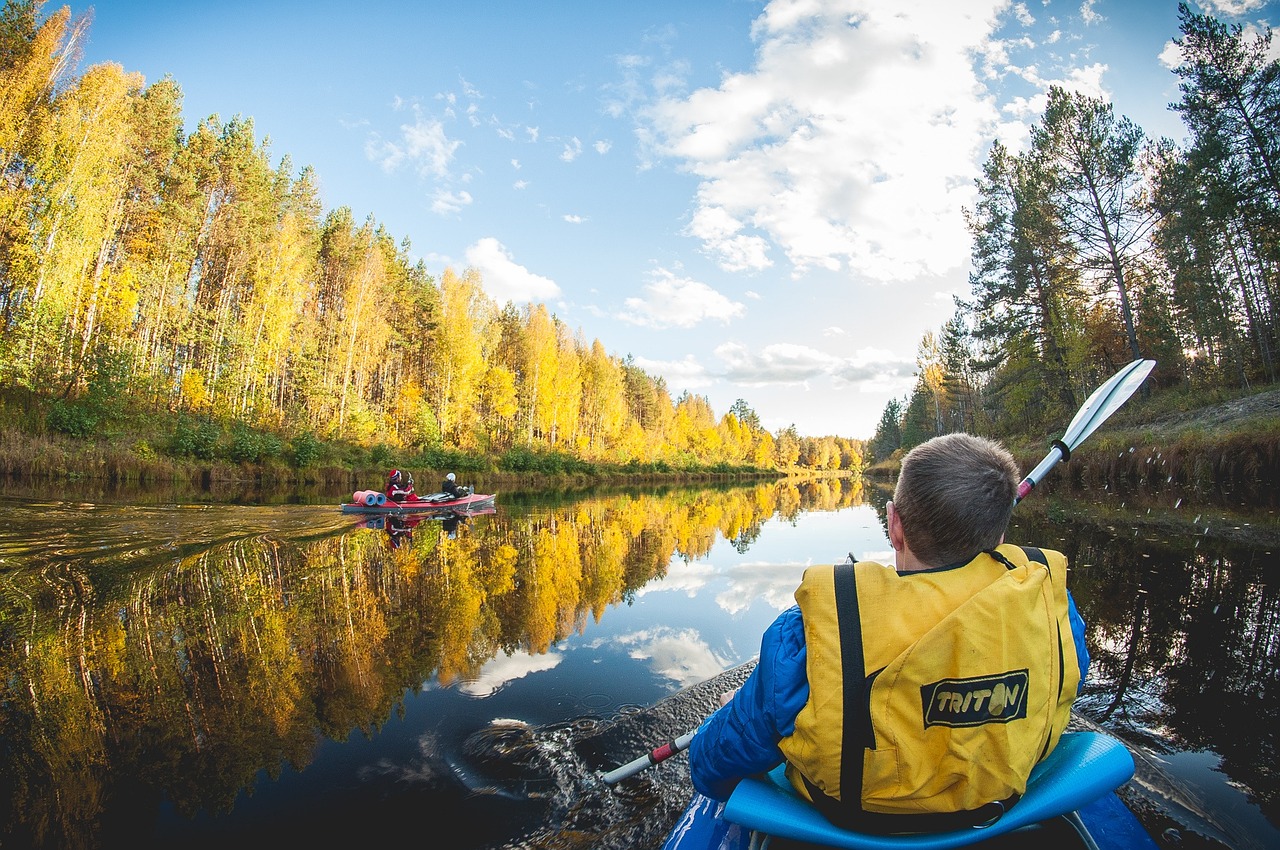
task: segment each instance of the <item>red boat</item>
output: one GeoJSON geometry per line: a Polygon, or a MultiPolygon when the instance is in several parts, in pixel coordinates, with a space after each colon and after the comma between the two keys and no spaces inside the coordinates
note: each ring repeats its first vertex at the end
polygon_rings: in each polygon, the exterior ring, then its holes
{"type": "Polygon", "coordinates": [[[369,504],[364,501],[344,503],[340,505],[341,511],[345,513],[402,515],[407,514],[456,514],[464,516],[468,515],[493,512],[496,494],[470,494],[457,498],[442,492],[400,502],[396,502],[388,500],[380,504],[369,504]]]}

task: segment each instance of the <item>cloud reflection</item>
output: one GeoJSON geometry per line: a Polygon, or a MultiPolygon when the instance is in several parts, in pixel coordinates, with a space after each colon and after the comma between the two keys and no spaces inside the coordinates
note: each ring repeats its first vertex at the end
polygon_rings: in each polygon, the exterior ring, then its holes
{"type": "Polygon", "coordinates": [[[657,628],[620,636],[618,640],[623,645],[629,647],[629,654],[631,658],[648,662],[649,667],[655,674],[671,681],[680,687],[687,687],[710,678],[731,666],[731,660],[717,653],[692,629],[676,630],[664,628],[657,628]]]}
{"type": "Polygon", "coordinates": [[[461,683],[458,690],[470,696],[482,698],[491,696],[507,683],[534,673],[552,669],[558,666],[563,656],[557,653],[548,653],[535,656],[522,653],[508,656],[504,655],[496,657],[486,664],[475,679],[461,683]]]}
{"type": "Polygon", "coordinates": [[[726,575],[729,581],[729,588],[716,595],[715,601],[725,611],[734,615],[745,610],[755,601],[762,601],[779,611],[785,610],[795,604],[794,593],[809,563],[792,562],[788,563],[744,563],[730,568],[726,575]]]}

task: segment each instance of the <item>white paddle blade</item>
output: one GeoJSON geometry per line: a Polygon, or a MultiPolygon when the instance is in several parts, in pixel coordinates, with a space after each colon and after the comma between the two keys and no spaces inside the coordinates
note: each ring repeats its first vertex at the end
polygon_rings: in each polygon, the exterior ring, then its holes
{"type": "Polygon", "coordinates": [[[1098,387],[1076,414],[1060,441],[1056,441],[1046,456],[1020,483],[1014,501],[1015,505],[1028,495],[1045,474],[1072,451],[1130,397],[1155,366],[1155,361],[1139,359],[1128,364],[1102,385],[1098,387]]]}
{"type": "Polygon", "coordinates": [[[1096,389],[1076,415],[1068,427],[1061,441],[1072,451],[1115,411],[1126,402],[1149,374],[1156,364],[1154,360],[1139,359],[1131,362],[1105,383],[1096,389]]]}

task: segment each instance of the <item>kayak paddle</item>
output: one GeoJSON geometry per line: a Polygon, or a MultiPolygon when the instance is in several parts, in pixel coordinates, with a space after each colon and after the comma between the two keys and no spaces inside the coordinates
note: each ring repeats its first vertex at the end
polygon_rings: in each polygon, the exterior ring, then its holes
{"type": "Polygon", "coordinates": [[[622,779],[629,777],[678,753],[688,748],[695,733],[690,731],[676,739],[663,745],[640,757],[605,774],[602,778],[606,784],[613,785],[622,779]]]}
{"type": "Polygon", "coordinates": [[[1067,428],[1062,438],[1054,442],[1050,451],[1019,485],[1015,499],[1015,505],[1029,493],[1050,469],[1060,461],[1069,461],[1070,454],[1083,440],[1091,434],[1116,410],[1126,402],[1155,366],[1155,361],[1140,359],[1130,362],[1105,383],[1096,389],[1077,413],[1067,428]]]}
{"type": "MultiPolygon", "coordinates": [[[[1068,460],[1072,451],[1091,434],[1116,410],[1125,403],[1156,365],[1154,360],[1137,359],[1129,363],[1104,384],[1097,388],[1075,415],[1061,439],[1054,441],[1048,454],[1026,477],[1019,485],[1014,503],[1019,503],[1058,462],[1068,460]]],[[[697,730],[693,730],[603,775],[602,780],[609,785],[613,785],[688,748],[697,730]]]]}

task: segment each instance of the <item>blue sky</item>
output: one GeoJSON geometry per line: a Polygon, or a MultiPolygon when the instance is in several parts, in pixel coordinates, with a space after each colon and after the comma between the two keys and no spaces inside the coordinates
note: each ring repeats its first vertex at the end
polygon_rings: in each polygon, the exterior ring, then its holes
{"type": "MultiPolygon", "coordinates": [[[[153,82],[170,74],[182,88],[187,130],[208,116],[252,118],[273,159],[316,169],[325,210],[345,206],[382,223],[435,273],[476,267],[495,302],[542,302],[573,330],[666,379],[674,397],[685,390],[708,397],[717,415],[744,398],[772,432],[794,424],[801,434],[870,438],[887,402],[911,391],[919,340],[954,315],[953,296],[966,296],[971,241],[962,217],[993,139],[1021,149],[1052,83],[1105,97],[1151,137],[1184,138],[1180,120],[1167,106],[1179,98],[1172,39],[1178,37],[1176,0],[886,2],[882,0],[547,2],[139,2],[107,0],[70,9],[94,14],[81,66],[113,61],[153,82]]],[[[1192,7],[1230,23],[1274,26],[1280,18],[1280,0],[1214,0],[1192,7]]]]}

